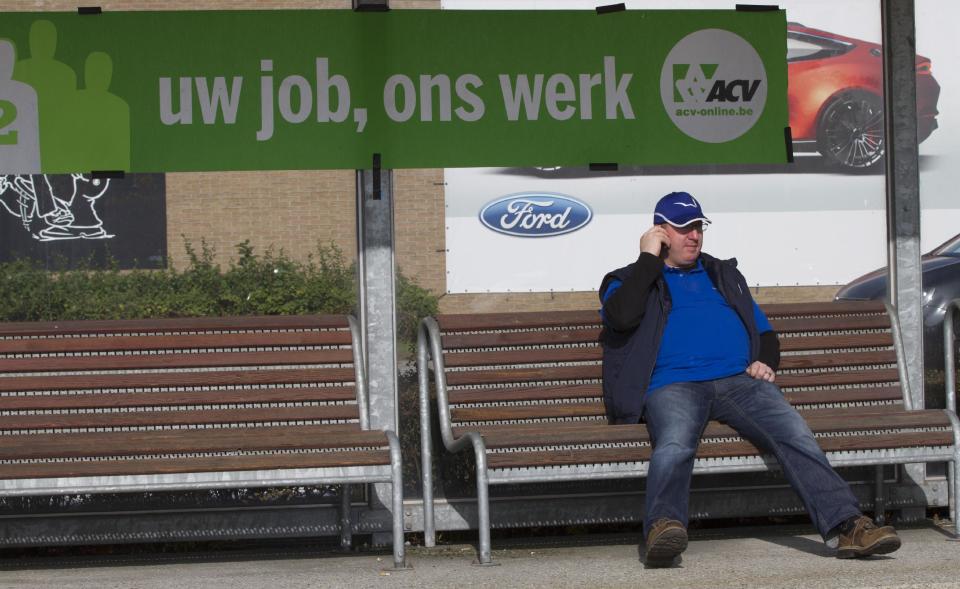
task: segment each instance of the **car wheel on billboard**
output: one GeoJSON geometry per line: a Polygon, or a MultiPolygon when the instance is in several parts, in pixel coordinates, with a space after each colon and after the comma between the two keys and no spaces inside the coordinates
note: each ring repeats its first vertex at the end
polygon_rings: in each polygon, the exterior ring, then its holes
{"type": "Polygon", "coordinates": [[[839,94],[830,101],[821,114],[817,129],[817,139],[818,149],[829,165],[841,167],[849,171],[867,171],[878,165],[882,160],[884,150],[883,107],[881,97],[871,92],[860,90],[849,90],[839,94]]]}

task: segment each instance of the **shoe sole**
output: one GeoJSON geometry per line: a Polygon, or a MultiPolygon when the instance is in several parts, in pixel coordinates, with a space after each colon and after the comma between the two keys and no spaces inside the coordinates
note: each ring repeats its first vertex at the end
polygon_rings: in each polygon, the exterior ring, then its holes
{"type": "Polygon", "coordinates": [[[897,550],[901,547],[901,539],[897,536],[887,536],[878,540],[870,546],[838,549],[837,558],[860,558],[875,555],[889,554],[897,550]]]}
{"type": "Polygon", "coordinates": [[[671,565],[674,559],[687,549],[688,539],[686,532],[681,529],[675,528],[664,531],[647,549],[646,556],[646,564],[655,567],[662,567],[671,565]]]}

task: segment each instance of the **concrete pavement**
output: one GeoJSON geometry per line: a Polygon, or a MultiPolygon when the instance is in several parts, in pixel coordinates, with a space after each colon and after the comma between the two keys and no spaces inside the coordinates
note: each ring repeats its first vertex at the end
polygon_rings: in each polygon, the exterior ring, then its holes
{"type": "Polygon", "coordinates": [[[289,544],[280,547],[258,546],[230,552],[211,551],[185,554],[140,553],[123,556],[77,555],[0,560],[0,588],[54,587],[68,589],[106,588],[171,589],[200,587],[214,589],[338,587],[387,589],[397,587],[591,588],[646,587],[659,589],[697,587],[792,587],[810,589],[825,587],[909,587],[960,588],[960,545],[945,530],[932,524],[900,531],[905,545],[893,555],[862,560],[838,560],[808,528],[773,527],[694,531],[681,565],[670,569],[644,569],[634,536],[586,536],[554,539],[530,538],[494,541],[494,558],[500,566],[473,567],[474,547],[463,545],[443,546],[436,549],[410,548],[409,559],[413,571],[383,571],[392,560],[388,552],[343,555],[289,544]]]}

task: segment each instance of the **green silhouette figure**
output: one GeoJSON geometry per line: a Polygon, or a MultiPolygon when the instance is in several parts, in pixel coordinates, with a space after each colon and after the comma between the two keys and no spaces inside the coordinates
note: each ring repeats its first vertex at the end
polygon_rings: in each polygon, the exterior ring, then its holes
{"type": "Polygon", "coordinates": [[[11,79],[15,65],[16,48],[9,39],[0,39],[0,172],[9,173],[35,173],[40,171],[40,156],[38,112],[38,101],[35,91],[28,85],[11,79]]]}
{"type": "Polygon", "coordinates": [[[63,135],[71,119],[71,105],[77,86],[75,73],[72,68],[54,58],[57,45],[57,29],[51,21],[38,20],[31,25],[29,36],[30,57],[17,62],[14,68],[13,80],[25,83],[33,87],[37,94],[38,101],[41,166],[45,172],[75,172],[70,165],[71,157],[70,142],[65,140],[63,135]]]}
{"type": "Polygon", "coordinates": [[[109,92],[113,71],[113,64],[110,56],[102,52],[93,52],[86,58],[84,72],[84,89],[76,92],[72,109],[73,120],[69,128],[69,143],[73,144],[74,160],[83,171],[104,170],[130,171],[130,107],[124,100],[109,92]]]}

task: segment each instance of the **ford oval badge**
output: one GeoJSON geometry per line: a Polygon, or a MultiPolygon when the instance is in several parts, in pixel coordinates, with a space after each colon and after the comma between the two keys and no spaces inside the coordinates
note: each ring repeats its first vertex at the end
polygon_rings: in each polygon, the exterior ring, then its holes
{"type": "Polygon", "coordinates": [[[508,235],[523,237],[549,237],[573,232],[587,225],[592,218],[592,211],[586,204],[572,197],[558,194],[533,192],[515,194],[503,197],[489,203],[479,212],[480,221],[491,230],[508,235]]]}

